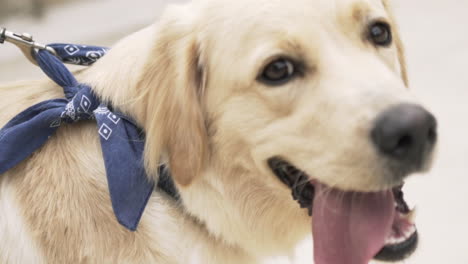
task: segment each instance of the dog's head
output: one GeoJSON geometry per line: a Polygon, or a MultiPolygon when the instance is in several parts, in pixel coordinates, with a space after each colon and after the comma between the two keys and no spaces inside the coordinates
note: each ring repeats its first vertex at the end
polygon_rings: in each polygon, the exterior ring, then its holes
{"type": "Polygon", "coordinates": [[[139,98],[137,118],[147,131],[146,162],[149,171],[156,171],[162,157],[168,162],[188,211],[202,221],[213,234],[253,252],[268,254],[291,248],[310,231],[310,218],[306,209],[301,209],[291,197],[291,193],[312,213],[317,263],[340,263],[339,257],[371,258],[386,245],[378,256],[389,259],[401,259],[415,248],[417,237],[400,189],[407,175],[428,168],[436,138],[436,123],[433,116],[417,104],[408,91],[403,49],[386,0],[294,0],[290,1],[262,0],[211,1],[203,0],[182,6],[170,7],[156,29],[151,29],[152,46],[136,89],[139,98]],[[343,246],[348,248],[338,254],[329,252],[326,248],[336,249],[343,246]]]}

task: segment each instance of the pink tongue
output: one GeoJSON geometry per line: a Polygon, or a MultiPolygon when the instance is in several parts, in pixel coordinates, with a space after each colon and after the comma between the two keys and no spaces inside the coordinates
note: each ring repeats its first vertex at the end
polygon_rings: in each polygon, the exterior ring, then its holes
{"type": "Polygon", "coordinates": [[[384,247],[385,240],[390,233],[395,212],[393,195],[391,191],[387,191],[375,193],[359,193],[345,192],[329,188],[320,184],[315,184],[316,191],[313,206],[313,214],[312,227],[314,238],[314,256],[315,264],[368,264],[371,259],[384,247]]]}

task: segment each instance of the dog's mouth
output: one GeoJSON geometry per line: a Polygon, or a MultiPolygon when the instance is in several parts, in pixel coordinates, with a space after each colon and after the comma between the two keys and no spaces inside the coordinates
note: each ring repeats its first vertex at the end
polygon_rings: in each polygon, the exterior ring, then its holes
{"type": "Polygon", "coordinates": [[[278,157],[268,159],[269,166],[277,177],[291,189],[294,200],[298,201],[301,207],[308,210],[309,215],[313,215],[312,228],[314,236],[314,258],[316,264],[340,264],[344,263],[361,264],[367,264],[372,258],[387,261],[398,261],[406,258],[413,253],[417,246],[418,234],[413,219],[413,212],[408,206],[403,196],[402,186],[373,193],[349,192],[331,188],[311,178],[305,173],[283,159],[278,157]]]}

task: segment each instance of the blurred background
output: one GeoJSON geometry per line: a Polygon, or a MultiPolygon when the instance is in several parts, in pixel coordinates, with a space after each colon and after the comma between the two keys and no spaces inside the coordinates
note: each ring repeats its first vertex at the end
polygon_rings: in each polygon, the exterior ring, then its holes
{"type": "MultiPolygon", "coordinates": [[[[439,151],[433,170],[429,173],[412,177],[406,187],[407,202],[417,207],[417,222],[421,238],[420,247],[414,256],[402,263],[409,264],[468,264],[468,86],[468,7],[468,0],[393,0],[397,18],[406,46],[412,90],[431,111],[438,117],[440,138],[439,151]]],[[[111,46],[118,39],[155,21],[166,5],[185,0],[102,0],[98,1],[84,0],[0,0],[0,27],[5,27],[12,31],[27,32],[36,36],[36,40],[44,43],[65,42],[111,46]]],[[[0,46],[0,83],[13,81],[43,78],[43,74],[28,62],[14,46],[7,44],[0,46]]],[[[272,264],[295,264],[312,263],[311,241],[307,240],[297,247],[297,255],[293,261],[283,256],[265,261],[272,264]]]]}

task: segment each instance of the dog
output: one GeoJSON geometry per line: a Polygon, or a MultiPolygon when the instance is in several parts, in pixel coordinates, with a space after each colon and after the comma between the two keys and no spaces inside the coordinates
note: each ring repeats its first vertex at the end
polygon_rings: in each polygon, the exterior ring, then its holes
{"type": "MultiPolygon", "coordinates": [[[[189,3],[170,5],[158,22],[121,40],[99,62],[75,75],[79,81],[90,85],[99,98],[132,118],[146,133],[144,163],[148,176],[157,181],[159,165],[167,164],[180,196],[178,201],[156,189],[150,198],[137,231],[128,231],[117,222],[112,210],[96,125],[91,121],[65,125],[39,150],[22,163],[0,176],[0,263],[259,263],[267,256],[291,255],[298,243],[313,233],[316,263],[361,263],[375,257],[384,260],[401,260],[417,248],[417,234],[400,188],[408,174],[429,170],[437,139],[435,117],[422,107],[408,89],[408,81],[403,46],[387,0],[236,0],[195,0],[189,3]],[[366,224],[378,231],[371,231],[361,224],[350,224],[354,229],[346,229],[340,217],[366,224]],[[326,211],[333,205],[338,213],[326,211]]],[[[0,87],[0,127],[26,108],[42,101],[63,97],[62,89],[48,80],[10,84],[0,87]]]]}

